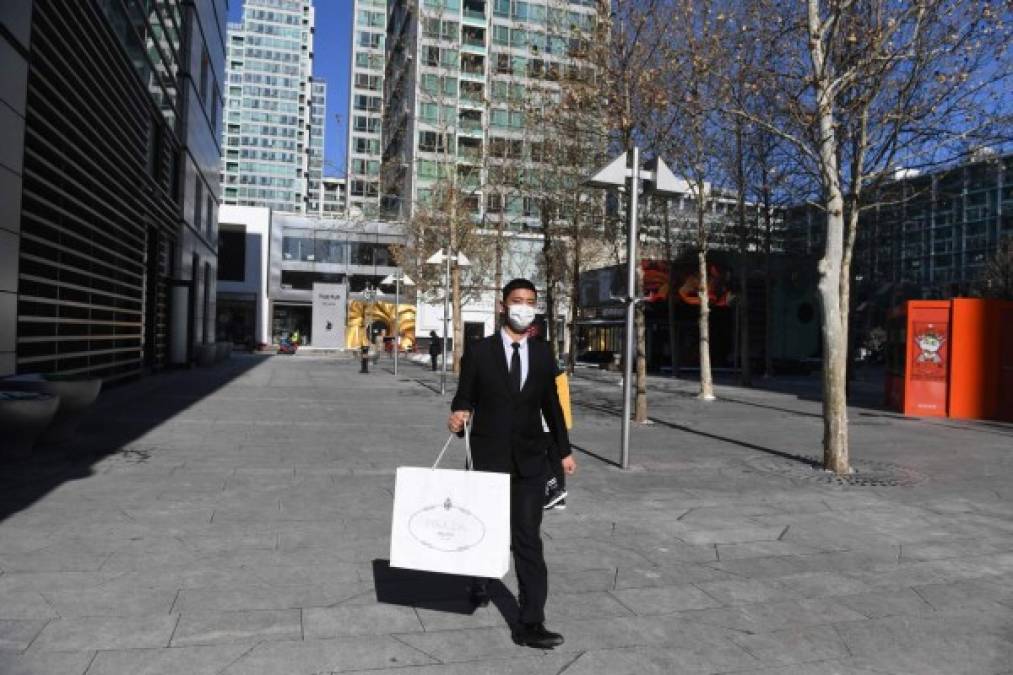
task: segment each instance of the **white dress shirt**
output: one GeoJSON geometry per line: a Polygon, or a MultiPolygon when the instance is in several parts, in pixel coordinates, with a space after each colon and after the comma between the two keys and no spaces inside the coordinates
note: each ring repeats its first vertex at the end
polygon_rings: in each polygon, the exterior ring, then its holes
{"type": "MultiPolygon", "coordinates": [[[[527,335],[517,342],[521,345],[517,348],[520,355],[521,372],[520,385],[522,389],[527,379],[529,369],[529,365],[527,335]]],[[[505,329],[501,329],[501,337],[503,343],[508,373],[509,373],[513,351],[512,344],[516,341],[506,331],[505,329]]]]}

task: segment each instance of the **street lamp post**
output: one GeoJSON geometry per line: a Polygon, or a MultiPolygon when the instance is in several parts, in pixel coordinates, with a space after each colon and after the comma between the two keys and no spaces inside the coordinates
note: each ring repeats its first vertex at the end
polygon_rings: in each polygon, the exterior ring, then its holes
{"type": "Polygon", "coordinates": [[[455,254],[447,254],[441,248],[427,260],[427,264],[444,265],[444,301],[443,324],[442,353],[443,360],[441,374],[440,394],[445,396],[446,390],[447,362],[447,343],[449,308],[451,261],[459,267],[470,266],[470,262],[464,254],[459,251],[455,254]]]}
{"type": "Polygon", "coordinates": [[[629,195],[629,219],[627,249],[627,282],[625,295],[622,299],[626,306],[624,351],[625,357],[623,384],[623,409],[621,427],[621,464],[623,469],[629,469],[629,453],[632,377],[635,341],[634,332],[636,304],[642,300],[635,297],[638,232],[638,209],[640,181],[644,181],[646,190],[655,194],[673,195],[686,190],[680,190],[680,183],[658,156],[650,160],[644,168],[640,166],[640,147],[633,147],[631,153],[623,153],[589,179],[586,184],[592,187],[607,189],[625,186],[629,195]]]}
{"type": "Polygon", "coordinates": [[[393,346],[394,360],[393,373],[396,377],[398,373],[399,345],[400,340],[399,327],[399,319],[400,287],[402,283],[407,286],[411,286],[415,285],[413,280],[401,270],[397,270],[395,273],[384,278],[380,283],[382,285],[389,285],[393,283],[395,287],[394,320],[394,341],[393,346]]]}

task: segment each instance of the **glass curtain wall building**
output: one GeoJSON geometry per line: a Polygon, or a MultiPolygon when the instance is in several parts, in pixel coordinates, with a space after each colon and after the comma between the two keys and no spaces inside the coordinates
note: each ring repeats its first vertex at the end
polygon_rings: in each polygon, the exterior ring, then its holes
{"type": "Polygon", "coordinates": [[[38,372],[100,377],[108,381],[137,375],[167,364],[171,336],[192,356],[194,345],[215,341],[214,317],[222,96],[226,0],[81,2],[77,0],[4,0],[0,14],[0,64],[2,68],[0,161],[9,171],[0,171],[1,240],[0,245],[0,374],[38,372]]]}
{"type": "MultiPolygon", "coordinates": [[[[895,291],[905,297],[947,298],[973,291],[983,272],[987,261],[1005,243],[1013,239],[1013,155],[987,155],[970,162],[929,173],[902,171],[867,197],[868,206],[860,216],[853,266],[856,284],[868,294],[892,297],[895,291]]],[[[821,253],[825,234],[825,219],[818,210],[800,207],[786,212],[787,229],[793,249],[821,253]]]]}
{"type": "Polygon", "coordinates": [[[228,25],[226,112],[224,135],[225,155],[223,163],[224,203],[249,206],[266,206],[278,211],[306,213],[311,197],[311,184],[315,165],[322,169],[322,160],[314,158],[314,146],[322,149],[324,112],[323,103],[324,84],[312,82],[314,27],[314,9],[310,0],[246,0],[243,7],[243,21],[228,25]],[[321,142],[315,146],[314,141],[318,136],[321,142]]]}
{"type": "Polygon", "coordinates": [[[347,162],[346,170],[348,193],[347,200],[350,216],[374,216],[379,203],[382,148],[382,122],[385,58],[385,37],[387,13],[387,0],[354,0],[351,44],[352,48],[348,127],[347,162]]]}

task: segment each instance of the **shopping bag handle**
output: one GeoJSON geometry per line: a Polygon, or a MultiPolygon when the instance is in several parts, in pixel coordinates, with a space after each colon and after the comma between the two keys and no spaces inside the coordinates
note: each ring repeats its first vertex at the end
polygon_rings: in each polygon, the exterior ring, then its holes
{"type": "MultiPolygon", "coordinates": [[[[464,434],[466,454],[466,466],[468,470],[472,470],[473,464],[470,441],[470,437],[471,419],[469,418],[464,425],[464,434]]],[[[435,471],[448,448],[455,437],[455,434],[451,434],[448,438],[438,456],[432,467],[435,471]]]]}

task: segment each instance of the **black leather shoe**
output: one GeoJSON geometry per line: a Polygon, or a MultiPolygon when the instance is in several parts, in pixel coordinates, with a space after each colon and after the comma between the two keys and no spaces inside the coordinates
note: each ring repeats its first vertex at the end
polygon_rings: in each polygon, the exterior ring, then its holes
{"type": "Polygon", "coordinates": [[[562,635],[554,632],[548,631],[545,627],[543,623],[529,623],[525,624],[520,624],[513,630],[513,640],[519,645],[542,649],[551,649],[564,643],[564,639],[562,635]]]}
{"type": "Polygon", "coordinates": [[[476,607],[485,607],[489,605],[490,601],[490,596],[486,586],[472,585],[469,590],[469,600],[472,605],[476,607]]]}

